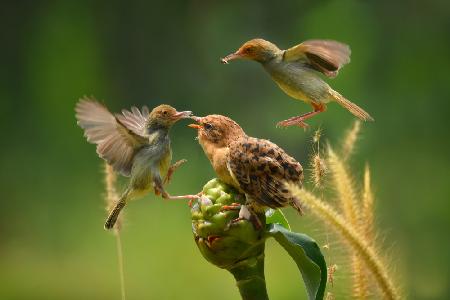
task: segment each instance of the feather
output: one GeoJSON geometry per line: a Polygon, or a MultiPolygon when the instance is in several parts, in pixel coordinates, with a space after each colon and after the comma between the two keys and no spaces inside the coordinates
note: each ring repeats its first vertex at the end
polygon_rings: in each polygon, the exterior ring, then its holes
{"type": "Polygon", "coordinates": [[[238,182],[241,189],[252,199],[261,205],[273,208],[283,207],[295,203],[293,197],[285,187],[285,183],[289,182],[301,185],[303,178],[303,170],[301,166],[295,159],[291,157],[275,144],[269,141],[245,136],[230,145],[227,160],[227,166],[234,179],[238,182]]]}
{"type": "Polygon", "coordinates": [[[351,51],[348,45],[332,40],[309,40],[295,46],[285,51],[284,58],[287,62],[300,60],[304,60],[313,67],[313,68],[329,77],[335,77],[342,66],[350,62],[350,57],[351,51]]]}
{"type": "Polygon", "coordinates": [[[78,102],[76,106],[76,116],[78,125],[84,129],[88,142],[92,143],[97,145],[97,152],[99,156],[107,161],[118,172],[125,176],[130,176],[133,158],[136,153],[147,140],[145,134],[145,128],[146,120],[141,113],[134,113],[124,110],[122,115],[113,116],[104,105],[92,99],[85,97],[78,102]]]}

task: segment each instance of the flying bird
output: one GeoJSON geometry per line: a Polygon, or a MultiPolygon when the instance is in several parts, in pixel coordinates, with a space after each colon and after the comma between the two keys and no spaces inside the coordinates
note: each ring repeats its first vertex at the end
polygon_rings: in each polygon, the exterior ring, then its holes
{"type": "Polygon", "coordinates": [[[283,91],[293,98],[304,101],[313,107],[313,111],[279,122],[276,126],[283,127],[298,125],[303,128],[309,127],[304,121],[321,112],[326,111],[326,104],[332,101],[336,102],[345,108],[354,115],[364,121],[370,121],[374,120],[368,113],[333,89],[321,78],[320,73],[332,78],[337,76],[339,70],[346,64],[350,62],[350,56],[351,52],[349,46],[333,40],[309,40],[285,50],[281,50],[274,44],[263,39],[253,39],[243,44],[237,51],[221,59],[222,63],[227,64],[230,60],[241,59],[247,59],[259,62],[283,91]]]}
{"type": "Polygon", "coordinates": [[[263,211],[266,207],[277,208],[291,206],[301,213],[301,205],[299,200],[290,193],[284,184],[289,183],[301,185],[303,180],[303,170],[300,164],[277,145],[267,140],[247,136],[242,128],[234,121],[227,117],[220,115],[210,115],[203,117],[192,117],[197,123],[188,126],[198,130],[198,140],[217,175],[219,179],[235,188],[246,195],[246,202],[244,206],[235,205],[240,209],[239,218],[250,220],[258,227],[262,225],[257,217],[257,213],[263,211]]]}
{"type": "Polygon", "coordinates": [[[156,194],[168,199],[196,198],[196,195],[172,196],[165,191],[162,176],[167,173],[165,181],[169,181],[172,174],[177,167],[186,160],[180,161],[171,166],[172,152],[170,144],[169,129],[179,120],[190,117],[192,113],[188,111],[178,112],[173,107],[164,104],[156,107],[151,111],[145,106],[140,110],[133,106],[130,111],[122,109],[122,114],[113,114],[102,104],[92,99],[85,97],[78,102],[75,108],[77,123],[84,131],[87,141],[97,145],[97,154],[115,169],[114,170],[122,175],[130,178],[128,185],[115,206],[110,213],[104,226],[106,230],[113,228],[121,211],[128,201],[144,195],[152,191],[156,194]]]}

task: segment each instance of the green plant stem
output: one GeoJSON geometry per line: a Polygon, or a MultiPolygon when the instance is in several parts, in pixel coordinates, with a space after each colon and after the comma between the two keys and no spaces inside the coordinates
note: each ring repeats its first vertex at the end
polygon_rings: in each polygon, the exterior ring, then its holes
{"type": "Polygon", "coordinates": [[[242,261],[238,263],[228,270],[232,273],[235,278],[238,287],[243,300],[269,300],[267,292],[264,271],[264,253],[256,258],[252,258],[242,261]]]}

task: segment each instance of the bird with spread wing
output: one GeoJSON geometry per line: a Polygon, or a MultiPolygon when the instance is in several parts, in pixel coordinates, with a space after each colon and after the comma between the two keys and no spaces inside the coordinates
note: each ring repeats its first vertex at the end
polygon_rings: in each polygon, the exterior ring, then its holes
{"type": "Polygon", "coordinates": [[[128,185],[108,217],[104,226],[106,230],[113,228],[121,211],[128,201],[152,192],[167,199],[190,199],[197,198],[197,195],[171,196],[164,188],[164,183],[169,181],[174,170],[186,160],[181,160],[171,166],[172,152],[170,144],[169,130],[177,121],[190,117],[192,113],[188,111],[178,112],[173,107],[164,104],[156,107],[151,111],[145,106],[140,110],[133,106],[130,111],[122,109],[122,114],[113,114],[102,104],[92,99],[85,97],[78,102],[75,108],[77,123],[84,131],[87,141],[97,145],[97,154],[115,169],[114,170],[122,175],[130,178],[128,185]],[[163,175],[167,175],[163,181],[163,175]]]}
{"type": "Polygon", "coordinates": [[[318,75],[321,73],[328,77],[335,77],[343,66],[350,62],[350,56],[351,52],[349,46],[333,40],[309,40],[285,50],[281,50],[274,44],[263,39],[253,39],[243,44],[237,51],[221,59],[226,64],[230,61],[236,59],[247,59],[259,62],[283,91],[293,98],[304,101],[313,107],[313,111],[279,122],[277,126],[285,127],[295,125],[305,128],[309,126],[303,121],[326,110],[326,104],[333,100],[345,108],[354,115],[364,121],[374,121],[368,113],[333,89],[318,75]]]}

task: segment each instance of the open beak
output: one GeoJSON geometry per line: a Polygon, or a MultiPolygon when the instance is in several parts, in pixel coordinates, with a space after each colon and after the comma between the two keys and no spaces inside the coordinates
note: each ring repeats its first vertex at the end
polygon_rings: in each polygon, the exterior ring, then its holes
{"type": "Polygon", "coordinates": [[[237,59],[242,57],[240,53],[238,52],[240,51],[236,51],[235,53],[230,54],[225,57],[221,59],[221,62],[224,64],[228,64],[229,62],[229,61],[237,59]]]}
{"type": "MultiPolygon", "coordinates": [[[[203,127],[202,125],[198,124],[189,124],[188,127],[199,130],[200,129],[203,127]]],[[[202,118],[200,117],[194,116],[189,117],[195,121],[195,122],[200,123],[202,118]]]]}
{"type": "Polygon", "coordinates": [[[188,127],[199,130],[200,128],[201,130],[202,126],[198,124],[189,124],[188,127]]]}
{"type": "Polygon", "coordinates": [[[190,118],[192,114],[192,111],[181,111],[183,112],[178,112],[173,115],[172,117],[174,120],[178,120],[188,118],[190,118]]]}

